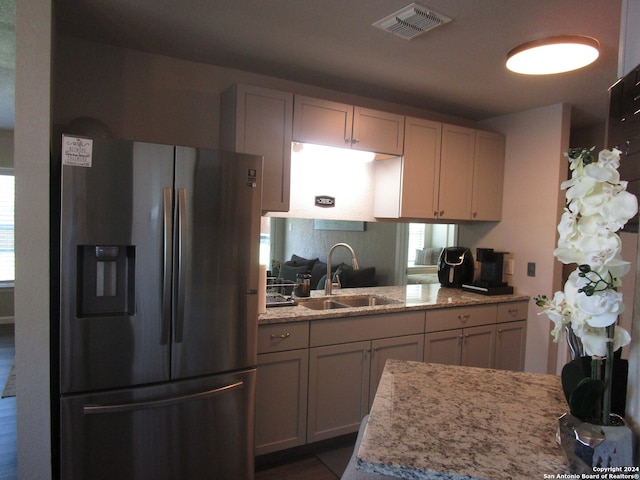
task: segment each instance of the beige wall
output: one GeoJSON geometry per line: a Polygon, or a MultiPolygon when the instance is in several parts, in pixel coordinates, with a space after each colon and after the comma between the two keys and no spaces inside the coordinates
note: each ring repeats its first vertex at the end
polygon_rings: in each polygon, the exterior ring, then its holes
{"type": "Polygon", "coordinates": [[[14,133],[13,130],[0,130],[0,168],[13,168],[14,162],[14,142],[13,137],[14,133]]]}
{"type": "Polygon", "coordinates": [[[112,47],[95,43],[62,37],[57,40],[54,93],[54,123],[58,126],[67,124],[76,117],[93,117],[106,124],[116,137],[136,140],[214,148],[219,148],[219,94],[234,83],[244,83],[346,102],[389,111],[463,124],[468,122],[463,119],[416,108],[329,90],[256,74],[112,47]]]}
{"type": "Polygon", "coordinates": [[[15,164],[16,186],[16,291],[15,312],[16,358],[17,420],[18,478],[43,480],[51,478],[50,357],[49,324],[49,218],[50,124],[51,100],[50,81],[51,63],[52,9],[50,0],[16,1],[16,53],[15,164]]]}
{"type": "MultiPolygon", "coordinates": [[[[504,202],[501,222],[478,225],[460,225],[459,230],[460,244],[473,248],[482,247],[509,252],[514,261],[514,273],[510,281],[519,293],[534,296],[540,294],[551,294],[561,286],[561,264],[555,260],[553,253],[556,243],[556,231],[561,203],[560,193],[560,181],[566,177],[566,165],[562,153],[568,147],[569,135],[569,107],[559,104],[493,119],[485,125],[506,135],[506,160],[504,182],[504,202]],[[527,277],[527,262],[536,263],[536,277],[527,277]]],[[[550,325],[546,319],[537,315],[539,310],[532,300],[529,305],[525,367],[527,371],[545,373],[550,369],[555,372],[555,367],[547,365],[550,325]]]]}

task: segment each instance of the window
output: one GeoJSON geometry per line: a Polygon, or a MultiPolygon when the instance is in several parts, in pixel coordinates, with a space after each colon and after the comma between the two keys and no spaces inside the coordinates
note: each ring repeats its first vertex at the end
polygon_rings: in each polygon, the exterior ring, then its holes
{"type": "Polygon", "coordinates": [[[442,248],[455,245],[456,233],[456,225],[450,225],[409,223],[408,228],[407,261],[407,267],[436,265],[442,248]]]}
{"type": "Polygon", "coordinates": [[[14,226],[15,206],[15,197],[14,178],[13,174],[8,174],[6,170],[0,169],[0,283],[5,282],[14,282],[15,278],[14,226]]]}

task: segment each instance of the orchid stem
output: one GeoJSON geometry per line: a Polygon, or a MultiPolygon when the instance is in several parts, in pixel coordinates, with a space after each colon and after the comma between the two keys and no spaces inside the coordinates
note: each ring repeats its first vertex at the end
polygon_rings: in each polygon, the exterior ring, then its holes
{"type": "Polygon", "coordinates": [[[615,330],[615,323],[606,327],[607,336],[609,340],[607,343],[607,354],[605,360],[605,376],[604,380],[605,384],[605,389],[603,398],[602,419],[602,424],[606,426],[610,425],[611,401],[612,382],[614,357],[613,342],[615,330]]]}

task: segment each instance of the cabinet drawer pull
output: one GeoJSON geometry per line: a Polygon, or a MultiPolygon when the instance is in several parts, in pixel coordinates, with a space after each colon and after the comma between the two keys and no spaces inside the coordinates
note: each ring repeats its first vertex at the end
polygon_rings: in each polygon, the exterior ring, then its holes
{"type": "Polygon", "coordinates": [[[458,315],[458,318],[461,322],[466,323],[468,320],[470,316],[470,314],[466,314],[462,315],[458,315]]]}
{"type": "Polygon", "coordinates": [[[510,315],[515,316],[518,314],[518,309],[509,309],[508,312],[510,315]]]}
{"type": "Polygon", "coordinates": [[[290,337],[290,333],[288,331],[287,333],[281,334],[271,334],[270,338],[273,339],[285,339],[290,337]]]}

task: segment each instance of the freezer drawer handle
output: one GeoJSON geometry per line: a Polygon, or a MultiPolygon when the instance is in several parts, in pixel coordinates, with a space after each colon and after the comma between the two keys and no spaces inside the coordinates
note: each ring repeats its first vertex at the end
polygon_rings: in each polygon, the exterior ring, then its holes
{"type": "Polygon", "coordinates": [[[242,388],[244,382],[241,381],[236,383],[204,392],[200,392],[195,394],[179,396],[165,399],[141,402],[111,405],[87,405],[83,407],[83,413],[86,415],[96,414],[117,413],[141,410],[171,406],[189,401],[199,400],[220,394],[226,393],[235,389],[242,388]]]}

